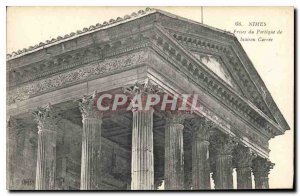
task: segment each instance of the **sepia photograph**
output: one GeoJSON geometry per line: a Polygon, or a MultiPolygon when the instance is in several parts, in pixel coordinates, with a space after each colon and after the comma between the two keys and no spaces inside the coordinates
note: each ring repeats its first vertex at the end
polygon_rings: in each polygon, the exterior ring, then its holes
{"type": "Polygon", "coordinates": [[[53,6],[7,6],[6,11],[6,143],[6,181],[6,189],[11,191],[36,190],[57,191],[61,190],[122,191],[140,190],[155,191],[188,191],[241,190],[245,191],[270,190],[295,190],[294,145],[294,74],[294,18],[295,10],[293,6],[237,7],[195,6],[165,7],[146,6],[142,7],[74,6],[57,7],[53,6]]]}

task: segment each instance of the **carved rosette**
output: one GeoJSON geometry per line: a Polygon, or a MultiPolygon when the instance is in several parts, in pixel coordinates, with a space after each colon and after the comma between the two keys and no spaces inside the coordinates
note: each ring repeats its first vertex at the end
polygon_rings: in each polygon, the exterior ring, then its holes
{"type": "Polygon", "coordinates": [[[254,175],[255,183],[255,188],[258,189],[268,189],[269,187],[269,180],[268,176],[271,169],[273,169],[273,168],[275,164],[268,160],[260,157],[258,157],[253,160],[252,169],[254,175]]]}
{"type": "Polygon", "coordinates": [[[102,113],[101,112],[97,110],[96,101],[96,91],[92,93],[94,94],[88,95],[84,95],[82,99],[78,101],[79,105],[79,108],[81,112],[83,120],[88,119],[99,119],[99,121],[102,117],[102,113]]]}
{"type": "Polygon", "coordinates": [[[56,121],[53,108],[50,103],[43,107],[39,107],[38,106],[37,111],[33,112],[33,116],[35,121],[37,122],[39,131],[42,130],[48,130],[55,131],[56,127],[56,121]]]}

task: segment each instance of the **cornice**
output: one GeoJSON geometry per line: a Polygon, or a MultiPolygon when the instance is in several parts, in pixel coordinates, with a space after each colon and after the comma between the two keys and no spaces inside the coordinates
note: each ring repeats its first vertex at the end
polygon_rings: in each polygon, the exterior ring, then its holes
{"type": "MultiPolygon", "coordinates": [[[[234,109],[230,108],[229,112],[236,116],[237,118],[241,119],[244,123],[248,124],[250,129],[246,129],[245,127],[237,126],[237,124],[231,124],[231,121],[229,124],[224,115],[223,117],[219,116],[216,118],[218,111],[213,111],[208,110],[209,106],[204,103],[200,104],[200,111],[219,125],[217,127],[223,130],[227,130],[229,129],[234,135],[248,138],[245,141],[248,145],[250,141],[250,146],[259,152],[261,147],[265,153],[269,151],[268,146],[268,141],[273,135],[269,132],[265,131],[265,128],[262,127],[255,124],[244,116],[234,110],[234,109]]],[[[154,60],[156,59],[150,56],[149,62],[151,64],[155,64],[163,66],[161,67],[168,66],[165,64],[170,64],[176,68],[180,73],[186,75],[191,83],[193,83],[198,86],[201,90],[205,92],[212,97],[216,98],[219,102],[219,103],[225,107],[228,107],[228,105],[223,103],[222,100],[217,97],[214,92],[211,92],[207,87],[196,81],[192,79],[191,75],[183,71],[185,70],[180,69],[181,65],[176,61],[171,58],[169,58],[167,54],[156,46],[157,45],[152,45],[153,53],[159,57],[157,58],[161,58],[160,61],[154,60]]],[[[167,77],[172,77],[172,73],[171,75],[164,75],[167,77]]],[[[266,153],[263,154],[266,155],[266,153]]]]}
{"type": "MultiPolygon", "coordinates": [[[[179,63],[180,66],[177,66],[177,68],[186,73],[193,78],[195,82],[207,89],[222,102],[229,107],[234,110],[234,112],[242,116],[257,126],[268,130],[271,134],[273,136],[283,133],[279,132],[280,127],[267,116],[259,110],[254,105],[250,103],[230,88],[220,79],[211,71],[203,65],[199,65],[200,62],[191,54],[187,54],[185,49],[178,45],[174,39],[166,33],[161,28],[157,26],[158,33],[152,38],[156,41],[152,42],[164,53],[168,55],[168,59],[171,59],[179,63]]],[[[226,52],[227,48],[223,48],[226,52]]]]}
{"type": "Polygon", "coordinates": [[[128,52],[141,48],[146,47],[149,42],[148,38],[144,36],[149,31],[145,30],[142,32],[134,33],[124,37],[117,37],[116,39],[103,43],[97,44],[93,44],[86,47],[69,52],[63,53],[59,55],[46,59],[42,61],[25,66],[19,68],[11,69],[9,73],[9,82],[8,86],[11,91],[18,86],[22,85],[54,75],[58,73],[69,71],[93,62],[98,62],[103,61],[110,58],[121,55],[128,52]]]}
{"type": "Polygon", "coordinates": [[[238,73],[241,83],[247,91],[243,91],[251,101],[261,110],[270,117],[273,121],[277,121],[282,127],[282,129],[289,130],[290,128],[277,106],[260,76],[259,75],[256,70],[248,56],[243,49],[241,45],[235,36],[231,36],[226,40],[214,36],[214,37],[209,34],[206,36],[200,33],[190,30],[186,31],[184,30],[180,31],[179,28],[176,29],[169,27],[165,29],[167,29],[171,34],[176,35],[176,39],[181,42],[180,43],[185,45],[185,47],[202,49],[209,50],[212,52],[221,52],[225,55],[233,70],[238,73]],[[219,45],[229,49],[227,51],[223,51],[221,47],[218,50],[217,46],[219,45]]]}
{"type": "MultiPolygon", "coordinates": [[[[180,69],[188,74],[197,83],[202,85],[206,89],[210,91],[216,97],[237,113],[258,126],[266,128],[273,136],[276,135],[282,134],[284,130],[280,127],[278,125],[259,109],[234,91],[217,76],[211,71],[199,62],[194,56],[178,43],[177,39],[165,32],[164,28],[158,25],[153,29],[159,33],[159,36],[147,35],[144,37],[148,40],[130,49],[124,48],[119,51],[119,48],[114,48],[116,52],[112,52],[109,57],[119,54],[124,53],[140,48],[149,46],[150,41],[167,54],[169,59],[173,59],[180,64],[180,69]]],[[[35,80],[44,77],[39,75],[34,80],[29,80],[31,84],[25,84],[14,89],[10,89],[9,96],[9,100],[17,101],[23,100],[40,93],[42,93],[33,88],[42,89],[47,87],[38,86],[32,87],[31,83],[35,83],[35,80]],[[26,92],[24,95],[24,88],[26,92]]],[[[236,59],[230,52],[232,49],[229,43],[224,46],[216,44],[201,42],[201,39],[198,43],[188,42],[195,46],[200,46],[210,50],[219,51],[227,55],[229,60],[233,65],[238,65],[238,61],[236,59]]],[[[86,61],[79,65],[85,65],[79,69],[74,65],[66,63],[66,71],[68,68],[71,74],[79,70],[86,69],[94,62],[94,64],[101,63],[104,53],[108,50],[102,48],[99,50],[96,46],[97,56],[94,60],[92,54],[89,61],[86,61]]],[[[199,31],[206,34],[213,29],[204,29],[200,27],[193,31],[189,29],[186,31],[193,33],[201,33],[199,31]]],[[[118,19],[120,23],[111,20],[112,26],[107,26],[107,28],[133,20],[139,17],[135,17],[127,20],[118,19]]],[[[58,69],[56,72],[50,73],[52,78],[64,75],[67,77],[71,76],[67,73],[59,73],[63,70],[58,69]]],[[[92,30],[90,31],[86,30],[84,33],[78,34],[78,37],[97,31],[100,29],[92,30]]],[[[57,44],[75,38],[76,37],[62,39],[54,44],[57,44]]],[[[112,44],[105,43],[111,46],[125,43],[121,41],[117,41],[112,44]]],[[[226,38],[230,35],[224,34],[225,36],[219,41],[226,43],[226,38]]],[[[100,77],[100,71],[95,73],[99,73],[99,75],[85,78],[85,80],[95,77],[100,77]]],[[[239,72],[242,70],[236,66],[236,71],[239,72]]],[[[148,14],[157,12],[153,10],[150,10],[148,14]]],[[[220,35],[220,32],[215,32],[214,36],[220,35]]],[[[147,15],[147,13],[141,12],[141,16],[147,15]]],[[[61,85],[56,86],[62,88],[65,84],[61,85]]],[[[50,79],[48,78],[40,81],[47,81],[50,79]]],[[[17,58],[25,54],[21,53],[17,58]]],[[[187,22],[185,21],[179,21],[178,23],[187,22]]],[[[46,47],[51,47],[51,43],[46,47]]],[[[106,69],[112,71],[107,66],[106,69]]],[[[70,85],[71,85],[71,82],[66,82],[70,85]]],[[[166,24],[166,20],[162,22],[166,24]]],[[[104,25],[102,29],[106,29],[104,25]]],[[[48,92],[49,90],[41,92],[48,92]]],[[[46,72],[42,74],[48,74],[46,72]]]]}
{"type": "Polygon", "coordinates": [[[63,73],[58,74],[44,79],[35,81],[18,87],[8,91],[8,104],[10,105],[39,95],[76,84],[108,75],[129,69],[147,62],[146,61],[147,57],[147,53],[144,51],[139,50],[139,51],[125,55],[110,59],[106,59],[103,61],[98,61],[90,63],[82,67],[63,73]]]}
{"type": "Polygon", "coordinates": [[[68,34],[47,40],[38,44],[12,52],[11,54],[7,54],[7,61],[16,58],[20,57],[27,54],[35,52],[39,50],[47,48],[79,37],[88,34],[101,30],[109,29],[109,28],[117,26],[121,24],[141,18],[141,17],[155,13],[159,13],[163,16],[167,16],[169,19],[173,19],[194,25],[211,32],[215,32],[219,34],[225,34],[229,36],[233,36],[233,34],[229,32],[213,27],[182,17],[167,12],[162,10],[151,8],[146,8],[143,10],[139,10],[138,12],[134,12],[129,15],[126,15],[122,17],[118,17],[115,19],[111,19],[108,21],[104,21],[102,24],[98,23],[95,25],[91,25],[90,27],[86,27],[81,30],[77,30],[76,32],[72,32],[68,34]]]}
{"type": "Polygon", "coordinates": [[[246,97],[251,100],[255,105],[271,119],[275,121],[275,120],[264,101],[260,93],[258,93],[257,88],[250,77],[246,70],[242,69],[243,65],[236,56],[234,50],[233,52],[232,46],[219,43],[216,41],[203,41],[200,37],[196,38],[185,34],[184,33],[172,32],[173,37],[186,47],[191,48],[199,48],[208,50],[214,54],[217,52],[222,54],[226,57],[229,62],[226,66],[230,66],[230,69],[237,73],[238,78],[237,82],[242,86],[243,93],[248,95],[250,95],[246,97]]]}
{"type": "Polygon", "coordinates": [[[36,51],[42,49],[61,43],[66,41],[72,39],[97,31],[110,28],[127,22],[131,21],[149,14],[157,12],[158,10],[150,8],[146,8],[145,10],[139,10],[136,14],[136,12],[131,13],[133,14],[122,16],[124,17],[118,17],[115,19],[111,19],[108,21],[104,21],[102,24],[98,23],[95,25],[91,25],[90,27],[86,27],[81,30],[77,30],[76,32],[72,32],[63,36],[59,36],[50,40],[46,40],[45,42],[40,42],[40,43],[33,46],[29,46],[28,48],[24,48],[6,55],[8,61],[9,60],[10,60],[36,51]]]}

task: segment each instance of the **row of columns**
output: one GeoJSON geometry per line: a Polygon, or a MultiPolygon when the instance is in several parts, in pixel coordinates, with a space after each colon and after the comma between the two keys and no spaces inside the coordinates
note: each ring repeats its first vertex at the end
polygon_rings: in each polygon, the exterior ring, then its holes
{"type": "MultiPolygon", "coordinates": [[[[248,148],[239,146],[235,139],[228,136],[218,135],[212,135],[213,123],[204,118],[193,118],[191,122],[193,132],[192,147],[192,190],[210,189],[210,175],[212,170],[212,175],[215,185],[215,189],[233,189],[233,164],[235,164],[237,175],[237,189],[252,189],[251,172],[253,172],[255,179],[255,189],[268,189],[268,174],[273,165],[270,161],[256,156],[248,148]],[[215,157],[210,157],[212,153],[215,157]]],[[[153,107],[146,111],[137,110],[137,108],[133,107],[132,146],[131,177],[131,190],[154,190],[154,166],[153,143],[153,107]]],[[[79,103],[83,121],[81,175],[80,190],[96,190],[100,189],[100,177],[97,173],[97,168],[100,164],[102,114],[97,111],[94,103],[96,94],[84,97],[79,103]]],[[[38,151],[36,177],[36,190],[50,190],[55,188],[56,135],[55,118],[51,112],[51,105],[44,108],[40,108],[34,114],[36,120],[38,124],[38,151]]],[[[184,190],[184,159],[183,142],[184,116],[177,113],[166,112],[166,118],[165,141],[165,164],[164,177],[166,190],[184,190]]],[[[132,95],[157,92],[156,86],[147,85],[136,88],[126,89],[132,95]]]]}

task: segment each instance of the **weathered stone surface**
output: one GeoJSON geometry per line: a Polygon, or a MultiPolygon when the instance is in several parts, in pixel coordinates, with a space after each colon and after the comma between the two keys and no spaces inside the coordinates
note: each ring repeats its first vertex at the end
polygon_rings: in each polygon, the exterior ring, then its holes
{"type": "Polygon", "coordinates": [[[81,173],[80,190],[96,190],[100,189],[100,181],[99,177],[101,176],[97,174],[96,167],[100,167],[101,162],[100,161],[101,144],[102,114],[97,110],[95,102],[96,96],[96,91],[92,95],[88,95],[83,97],[81,101],[79,101],[79,107],[82,114],[83,131],[82,138],[82,143],[81,166],[81,173]]]}
{"type": "Polygon", "coordinates": [[[266,159],[260,158],[262,157],[257,157],[257,158],[253,160],[253,164],[252,166],[254,177],[255,185],[255,189],[269,189],[269,178],[268,176],[270,171],[274,166],[275,164],[270,161],[266,159]]]}
{"type": "Polygon", "coordinates": [[[56,144],[57,128],[56,124],[53,110],[50,104],[43,108],[38,108],[38,111],[33,113],[35,119],[38,125],[38,150],[37,159],[35,189],[38,190],[55,190],[56,168],[56,144]]]}
{"type": "MultiPolygon", "coordinates": [[[[133,95],[159,92],[158,84],[162,85],[168,92],[197,93],[201,96],[201,103],[197,115],[203,115],[217,124],[217,129],[226,134],[236,135],[246,145],[254,149],[263,157],[268,157],[268,140],[289,128],[261,79],[238,42],[232,34],[184,20],[158,10],[149,13],[142,10],[138,13],[84,29],[25,49],[8,56],[7,67],[8,85],[8,113],[20,116],[18,120],[38,106],[49,102],[59,104],[94,90],[117,90],[122,86],[147,78],[144,83],[137,83],[125,90],[133,95]],[[217,71],[207,69],[204,62],[217,60],[224,66],[222,72],[228,69],[229,73],[218,75],[217,71]],[[203,54],[199,61],[192,54],[203,54]]],[[[153,129],[153,108],[148,111],[133,110],[133,117],[121,122],[114,123],[117,119],[105,119],[111,124],[103,129],[102,115],[95,112],[92,103],[92,97],[85,97],[80,104],[83,119],[71,118],[73,123],[67,120],[61,120],[58,128],[53,126],[54,122],[45,110],[36,114],[38,127],[31,128],[30,122],[15,129],[11,120],[8,129],[8,179],[9,189],[34,189],[34,183],[38,189],[52,189],[67,190],[80,189],[114,190],[127,189],[152,190],[161,184],[165,175],[165,189],[209,189],[209,169],[213,170],[213,176],[217,189],[232,189],[232,161],[237,168],[238,188],[250,188],[251,166],[255,177],[256,188],[268,188],[268,173],[272,166],[269,162],[265,163],[257,158],[252,164],[247,152],[237,152],[238,159],[233,161],[233,148],[237,144],[226,137],[211,139],[207,133],[208,127],[199,123],[197,130],[192,132],[192,139],[184,141],[183,135],[192,130],[182,128],[182,122],[168,123],[164,138],[159,141],[161,146],[166,146],[165,158],[166,170],[154,180],[153,129]],[[100,135],[104,129],[111,130],[106,139],[100,135]],[[188,171],[184,175],[185,188],[182,183],[183,168],[188,171]],[[191,161],[187,164],[183,154],[191,161]],[[213,163],[210,169],[208,163],[209,159],[213,163]],[[131,133],[128,123],[133,124],[131,133]],[[184,145],[193,147],[184,150],[184,145]],[[211,156],[211,147],[216,155],[211,156]]]]}
{"type": "Polygon", "coordinates": [[[184,190],[184,163],[183,134],[183,127],[184,129],[183,120],[184,122],[183,114],[177,113],[173,113],[169,112],[166,116],[165,139],[165,172],[164,170],[165,176],[165,190],[184,190]]]}
{"type": "Polygon", "coordinates": [[[239,146],[235,149],[234,156],[234,161],[236,166],[237,178],[237,189],[252,189],[252,182],[251,171],[252,161],[256,156],[256,154],[252,152],[249,148],[241,146],[239,146]]]}
{"type": "Polygon", "coordinates": [[[132,153],[131,174],[131,190],[154,190],[154,167],[153,144],[153,108],[149,111],[139,111],[133,110],[133,118],[132,141],[132,153]]]}
{"type": "Polygon", "coordinates": [[[219,135],[215,135],[210,138],[212,149],[213,147],[216,153],[215,160],[215,168],[213,168],[213,177],[215,185],[215,189],[233,189],[233,178],[232,174],[233,170],[232,161],[232,152],[237,143],[234,138],[226,137],[228,136],[219,135]]]}
{"type": "Polygon", "coordinates": [[[208,189],[207,190],[211,188],[210,181],[210,174],[209,157],[210,159],[209,152],[209,140],[210,134],[209,132],[213,126],[213,123],[204,118],[194,118],[191,122],[193,130],[192,145],[192,186],[193,190],[206,189],[208,189]]]}

